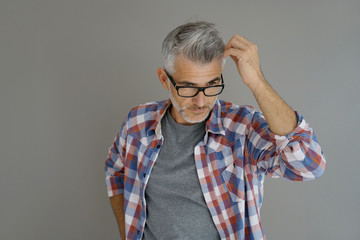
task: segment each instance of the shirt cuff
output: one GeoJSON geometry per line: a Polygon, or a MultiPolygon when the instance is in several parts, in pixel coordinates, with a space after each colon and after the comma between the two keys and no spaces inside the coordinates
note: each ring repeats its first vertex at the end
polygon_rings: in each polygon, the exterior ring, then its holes
{"type": "Polygon", "coordinates": [[[108,176],[106,177],[106,181],[107,191],[108,197],[110,197],[121,194],[124,194],[124,186],[123,179],[115,176],[108,176]]]}
{"type": "Polygon", "coordinates": [[[270,131],[269,127],[265,130],[269,133],[271,139],[276,147],[276,151],[279,152],[283,150],[290,142],[297,141],[304,141],[304,140],[308,142],[312,135],[312,131],[302,115],[296,111],[295,112],[297,119],[297,126],[289,133],[285,135],[278,135],[270,131]]]}

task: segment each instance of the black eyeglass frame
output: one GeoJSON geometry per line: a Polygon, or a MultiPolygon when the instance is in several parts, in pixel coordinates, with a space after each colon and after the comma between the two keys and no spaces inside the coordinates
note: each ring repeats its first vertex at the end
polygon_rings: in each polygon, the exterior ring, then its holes
{"type": "Polygon", "coordinates": [[[210,97],[216,96],[221,94],[222,93],[225,86],[223,78],[223,76],[221,73],[221,79],[222,83],[219,85],[210,86],[206,87],[200,87],[182,86],[177,86],[175,81],[173,79],[171,75],[165,70],[165,72],[170,81],[173,85],[177,91],[178,96],[186,98],[190,98],[194,97],[198,95],[201,90],[205,96],[210,97]],[[179,89],[181,89],[182,88],[191,88],[199,90],[192,96],[184,96],[179,94],[179,89]],[[205,89],[211,88],[215,88],[213,87],[222,87],[219,93],[213,95],[209,95],[205,93],[205,89]]]}

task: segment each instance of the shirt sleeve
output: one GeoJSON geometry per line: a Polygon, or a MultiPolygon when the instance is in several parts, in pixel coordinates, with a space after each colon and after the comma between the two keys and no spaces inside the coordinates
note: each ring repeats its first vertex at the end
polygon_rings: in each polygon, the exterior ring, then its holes
{"type": "Polygon", "coordinates": [[[105,179],[107,190],[108,196],[110,197],[124,193],[124,165],[126,149],[126,132],[125,121],[120,130],[115,138],[113,143],[109,149],[108,152],[107,158],[105,162],[105,175],[106,175],[105,179]]]}
{"type": "Polygon", "coordinates": [[[305,181],[315,179],[321,176],[324,172],[326,165],[326,161],[315,134],[301,114],[295,111],[298,120],[296,128],[290,133],[284,136],[277,135],[271,132],[265,119],[261,112],[255,112],[251,124],[248,140],[246,146],[252,163],[256,164],[256,170],[274,178],[281,177],[294,181],[305,181]]]}

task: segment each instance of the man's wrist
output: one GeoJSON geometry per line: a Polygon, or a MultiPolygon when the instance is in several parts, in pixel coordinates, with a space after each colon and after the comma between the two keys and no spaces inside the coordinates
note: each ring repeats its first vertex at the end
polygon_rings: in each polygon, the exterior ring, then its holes
{"type": "Polygon", "coordinates": [[[251,81],[247,81],[248,83],[247,85],[248,87],[252,92],[256,98],[265,91],[269,88],[269,86],[268,82],[267,82],[262,74],[258,74],[257,77],[253,78],[251,81]]]}

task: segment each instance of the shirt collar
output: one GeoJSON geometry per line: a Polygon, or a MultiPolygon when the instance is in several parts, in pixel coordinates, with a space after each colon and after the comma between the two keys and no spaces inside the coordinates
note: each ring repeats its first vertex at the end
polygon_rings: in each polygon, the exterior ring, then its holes
{"type": "Polygon", "coordinates": [[[149,136],[155,133],[158,139],[162,138],[161,129],[161,119],[164,117],[167,110],[171,105],[171,102],[169,98],[168,100],[167,100],[160,102],[158,109],[158,114],[156,114],[156,119],[155,119],[147,132],[147,136],[149,136]]]}
{"type": "Polygon", "coordinates": [[[222,123],[221,118],[221,105],[219,100],[217,98],[214,105],[214,106],[206,123],[206,127],[207,131],[212,133],[215,134],[225,135],[225,130],[222,123]]]}
{"type": "MultiPolygon", "coordinates": [[[[217,98],[215,102],[215,103],[212,110],[211,109],[210,115],[206,122],[206,131],[214,134],[218,134],[225,135],[225,131],[221,120],[221,106],[220,102],[217,98]]],[[[169,99],[167,100],[162,102],[159,107],[159,114],[157,114],[157,116],[155,120],[149,129],[147,133],[147,137],[154,133],[156,134],[156,135],[159,139],[162,137],[161,130],[161,121],[163,117],[164,117],[167,110],[171,105],[171,100],[169,99]]]]}

